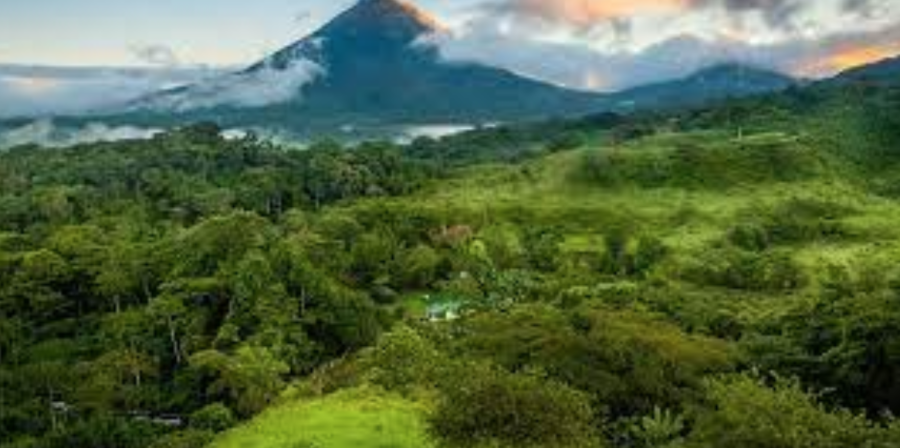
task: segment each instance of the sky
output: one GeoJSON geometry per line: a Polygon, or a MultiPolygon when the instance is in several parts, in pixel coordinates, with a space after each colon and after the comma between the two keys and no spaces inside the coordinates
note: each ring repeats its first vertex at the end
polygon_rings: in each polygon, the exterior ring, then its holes
{"type": "MultiPolygon", "coordinates": [[[[475,61],[501,66],[532,77],[575,88],[609,91],[677,77],[718,62],[741,61],[803,77],[823,77],[852,66],[900,54],[900,0],[419,0],[414,2],[449,27],[450,32],[431,38],[429,43],[439,46],[445,59],[475,61]]],[[[116,99],[215,75],[221,71],[247,65],[307,34],[350,5],[355,0],[156,0],[144,2],[116,0],[0,0],[0,115],[94,108],[111,85],[116,99]],[[37,74],[22,69],[22,65],[48,66],[37,74]],[[125,71],[109,67],[136,67],[142,69],[125,71]]]]}
{"type": "MultiPolygon", "coordinates": [[[[141,1],[106,0],[0,0],[0,63],[82,66],[157,65],[165,60],[149,60],[141,50],[166,47],[182,64],[233,65],[247,64],[282,46],[301,38],[332,17],[353,4],[355,0],[165,0],[141,1]]],[[[463,16],[466,8],[478,2],[469,0],[422,0],[416,4],[451,23],[463,16]]]]}

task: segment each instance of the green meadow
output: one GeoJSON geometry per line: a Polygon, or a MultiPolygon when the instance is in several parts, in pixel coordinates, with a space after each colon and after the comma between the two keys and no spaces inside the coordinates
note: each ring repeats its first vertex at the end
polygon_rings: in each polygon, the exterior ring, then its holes
{"type": "Polygon", "coordinates": [[[223,434],[209,448],[349,448],[363,446],[377,448],[427,448],[433,446],[426,433],[422,406],[400,397],[363,389],[350,389],[323,398],[294,400],[287,403],[273,406],[248,424],[223,434]]]}

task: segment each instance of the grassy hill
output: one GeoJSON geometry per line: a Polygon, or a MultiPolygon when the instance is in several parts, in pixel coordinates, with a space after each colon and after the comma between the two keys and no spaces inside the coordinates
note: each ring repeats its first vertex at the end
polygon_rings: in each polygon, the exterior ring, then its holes
{"type": "Polygon", "coordinates": [[[218,437],[208,448],[351,448],[363,446],[377,448],[429,448],[433,445],[427,436],[421,406],[399,397],[364,389],[352,389],[318,399],[301,399],[272,407],[249,423],[218,437]]]}

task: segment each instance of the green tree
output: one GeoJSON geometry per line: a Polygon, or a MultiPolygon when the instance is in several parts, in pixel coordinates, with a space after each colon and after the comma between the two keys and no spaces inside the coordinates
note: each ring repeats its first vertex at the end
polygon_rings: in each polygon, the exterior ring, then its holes
{"type": "Polygon", "coordinates": [[[594,429],[593,411],[586,396],[559,383],[530,375],[508,373],[492,367],[471,367],[457,377],[457,381],[443,390],[444,394],[435,411],[429,418],[432,430],[436,437],[447,446],[463,448],[489,446],[528,448],[554,447],[563,448],[597,447],[602,445],[594,429]]]}
{"type": "Polygon", "coordinates": [[[215,351],[205,351],[193,355],[190,360],[192,368],[212,373],[214,380],[208,391],[214,396],[224,393],[234,403],[234,407],[242,416],[249,416],[259,412],[276,398],[284,386],[283,378],[290,370],[288,365],[277,358],[267,348],[250,346],[240,346],[232,356],[215,351]]]}
{"type": "Polygon", "coordinates": [[[873,447],[889,447],[888,433],[882,428],[874,426],[863,417],[844,410],[829,411],[816,401],[815,397],[803,391],[797,383],[784,380],[777,382],[773,388],[766,387],[759,380],[744,376],[712,380],[708,385],[708,395],[711,405],[708,409],[700,411],[687,443],[687,447],[708,448],[727,446],[738,448],[847,448],[864,446],[873,447]]]}
{"type": "Polygon", "coordinates": [[[371,382],[390,390],[397,390],[408,393],[412,392],[419,388],[437,388],[446,380],[446,376],[449,372],[449,363],[444,357],[448,355],[437,350],[431,342],[421,336],[416,330],[404,325],[400,325],[382,336],[374,347],[364,353],[363,363],[369,370],[367,375],[371,382]]]}

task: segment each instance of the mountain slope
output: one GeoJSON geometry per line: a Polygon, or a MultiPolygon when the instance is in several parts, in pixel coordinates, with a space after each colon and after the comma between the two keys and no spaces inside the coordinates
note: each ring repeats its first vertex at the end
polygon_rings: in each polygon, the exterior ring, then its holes
{"type": "Polygon", "coordinates": [[[78,126],[98,121],[113,125],[160,127],[178,126],[188,122],[213,121],[226,128],[251,128],[285,132],[295,137],[330,135],[354,139],[391,136],[401,127],[423,124],[473,124],[511,122],[581,115],[605,111],[625,111],[698,106],[724,98],[744,96],[783,89],[795,81],[780,74],[733,65],[715,66],[684,79],[608,94],[572,90],[518,75],[510,71],[476,63],[449,62],[440,56],[438,48],[428,43],[428,37],[443,31],[442,25],[417,8],[401,0],[363,0],[308,36],[241,70],[142,98],[123,108],[88,117],[58,120],[65,125],[78,126]]]}
{"type": "Polygon", "coordinates": [[[840,83],[859,83],[857,82],[884,84],[900,84],[900,56],[894,57],[844,71],[829,81],[840,83]]]}
{"type": "Polygon", "coordinates": [[[425,37],[442,31],[441,25],[411,4],[397,0],[363,0],[309,36],[286,47],[245,70],[215,81],[163,93],[141,101],[128,117],[177,122],[213,119],[225,126],[245,127],[256,126],[277,127],[299,133],[311,133],[350,127],[375,127],[392,124],[505,122],[577,115],[606,110],[624,110],[694,106],[722,98],[742,96],[782,89],[792,84],[793,80],[780,74],[733,65],[713,67],[681,80],[638,88],[611,95],[571,90],[520,76],[506,70],[473,63],[450,63],[441,58],[437,48],[424,43],[425,37]]]}
{"type": "Polygon", "coordinates": [[[290,129],[302,128],[315,123],[334,126],[350,123],[447,122],[505,121],[584,113],[597,109],[602,103],[602,95],[574,91],[518,76],[508,71],[474,64],[452,64],[441,61],[436,49],[419,43],[419,39],[441,30],[438,23],[411,5],[395,0],[363,0],[308,37],[281,50],[241,72],[231,75],[225,80],[169,91],[143,100],[132,107],[132,115],[177,114],[184,118],[199,117],[213,118],[227,125],[279,124],[290,129]],[[265,96],[255,101],[248,95],[256,89],[265,96]]]}
{"type": "Polygon", "coordinates": [[[783,90],[797,83],[795,79],[781,73],[735,64],[721,64],[704,69],[682,79],[639,87],[615,94],[610,98],[618,110],[670,108],[697,106],[719,99],[742,97],[783,90]]]}

